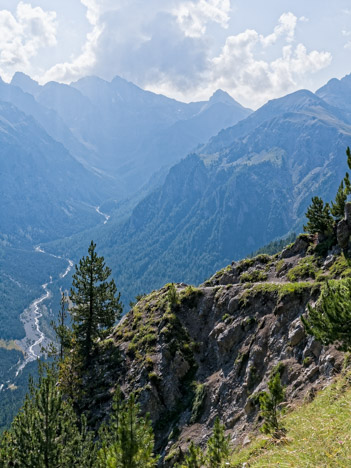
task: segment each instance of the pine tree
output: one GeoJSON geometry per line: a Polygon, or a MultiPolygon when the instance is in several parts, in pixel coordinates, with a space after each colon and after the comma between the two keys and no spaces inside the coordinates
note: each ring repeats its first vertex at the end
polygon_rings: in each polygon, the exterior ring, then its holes
{"type": "Polygon", "coordinates": [[[312,197],[312,203],[307,210],[306,215],[308,221],[304,228],[305,231],[313,234],[317,233],[322,235],[327,236],[331,235],[333,231],[333,219],[330,213],[330,208],[328,203],[324,203],[322,199],[318,197],[312,197]]]}
{"type": "Polygon", "coordinates": [[[332,202],[331,207],[331,213],[337,221],[339,221],[344,218],[346,199],[347,201],[347,190],[344,186],[344,181],[341,181],[335,200],[335,202],[332,202]]]}
{"type": "Polygon", "coordinates": [[[184,462],[180,465],[179,464],[180,468],[202,468],[204,465],[205,461],[203,452],[200,447],[196,446],[192,441],[189,447],[189,451],[185,458],[184,462]]]}
{"type": "Polygon", "coordinates": [[[28,392],[23,407],[15,418],[9,431],[5,435],[2,444],[0,466],[15,466],[26,468],[48,468],[75,467],[92,467],[94,462],[94,447],[91,435],[86,431],[84,419],[82,423],[83,431],[78,430],[78,420],[69,402],[64,400],[56,384],[57,372],[54,366],[45,366],[41,365],[39,369],[39,381],[37,387],[31,379],[28,392]]]}
{"type": "Polygon", "coordinates": [[[275,438],[279,438],[285,434],[285,430],[280,421],[280,414],[279,407],[280,403],[284,401],[285,395],[284,389],[281,383],[280,373],[277,369],[271,376],[268,385],[269,392],[262,392],[259,397],[260,413],[264,420],[261,431],[267,434],[271,434],[275,438]]]}
{"type": "Polygon", "coordinates": [[[122,305],[120,301],[120,292],[117,296],[117,289],[114,280],[107,281],[112,271],[105,265],[103,257],[98,257],[95,251],[96,245],[92,240],[88,250],[88,256],[82,258],[79,263],[75,268],[70,296],[73,306],[69,309],[74,321],[73,328],[79,353],[85,362],[85,367],[89,364],[94,348],[97,339],[105,337],[108,331],[120,317],[122,313],[122,305]]]}
{"type": "Polygon", "coordinates": [[[72,336],[71,330],[69,328],[66,324],[67,322],[67,302],[68,300],[63,291],[62,293],[60,303],[60,309],[58,314],[58,318],[57,322],[51,322],[52,327],[56,335],[58,341],[59,347],[58,352],[59,360],[62,362],[66,354],[69,350],[71,346],[72,336]]]}
{"type": "Polygon", "coordinates": [[[135,398],[133,393],[128,400],[122,400],[121,391],[117,389],[113,400],[112,411],[108,425],[104,423],[100,429],[100,434],[101,448],[98,454],[98,466],[102,468],[154,468],[157,462],[157,457],[153,454],[154,442],[152,427],[148,417],[144,418],[139,415],[140,410],[139,405],[135,403],[135,398]]]}
{"type": "Polygon", "coordinates": [[[220,420],[217,416],[214,423],[213,432],[207,443],[206,459],[206,463],[209,467],[214,468],[219,468],[223,466],[225,462],[227,462],[229,458],[230,449],[229,444],[229,436],[225,436],[225,428],[223,424],[221,424],[220,420]]]}
{"type": "Polygon", "coordinates": [[[315,307],[308,306],[309,312],[307,317],[301,317],[304,325],[308,334],[315,336],[317,340],[327,345],[333,343],[337,343],[339,349],[346,351],[351,351],[351,278],[340,280],[328,281],[322,288],[320,297],[315,307]]]}

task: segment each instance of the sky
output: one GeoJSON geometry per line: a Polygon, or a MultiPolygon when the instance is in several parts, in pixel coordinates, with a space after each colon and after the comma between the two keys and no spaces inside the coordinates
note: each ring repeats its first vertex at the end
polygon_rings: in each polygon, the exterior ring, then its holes
{"type": "Polygon", "coordinates": [[[302,88],[314,91],[332,78],[341,78],[351,72],[351,0],[265,0],[22,0],[0,0],[0,77],[9,82],[16,71],[24,72],[43,84],[51,80],[68,83],[89,75],[95,75],[107,80],[119,75],[143,88],[187,102],[207,99],[219,88],[226,91],[243,105],[256,109],[267,101],[302,88]]]}

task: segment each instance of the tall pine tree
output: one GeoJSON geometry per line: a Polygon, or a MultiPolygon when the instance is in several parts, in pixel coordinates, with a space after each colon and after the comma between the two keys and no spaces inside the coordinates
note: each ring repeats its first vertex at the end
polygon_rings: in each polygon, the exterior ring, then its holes
{"type": "Polygon", "coordinates": [[[117,295],[117,290],[114,280],[107,281],[111,274],[111,270],[104,264],[104,258],[97,255],[95,250],[96,246],[92,240],[88,250],[88,256],[82,258],[79,262],[79,266],[76,265],[73,277],[72,286],[70,296],[73,305],[70,309],[73,319],[73,328],[78,351],[84,361],[85,367],[89,364],[94,350],[94,346],[98,338],[104,338],[109,330],[120,317],[122,313],[122,305],[120,301],[120,293],[117,295]]]}
{"type": "Polygon", "coordinates": [[[308,221],[304,228],[305,231],[313,234],[317,233],[326,236],[332,234],[333,230],[333,219],[330,213],[330,208],[328,203],[324,203],[322,199],[318,197],[313,197],[311,204],[307,210],[306,215],[308,221]]]}

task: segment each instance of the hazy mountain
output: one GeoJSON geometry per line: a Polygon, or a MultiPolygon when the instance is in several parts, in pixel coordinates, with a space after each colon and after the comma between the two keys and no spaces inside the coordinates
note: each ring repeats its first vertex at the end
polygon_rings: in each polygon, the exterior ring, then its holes
{"type": "Polygon", "coordinates": [[[101,220],[101,216],[95,212],[95,208],[109,193],[102,181],[98,176],[88,171],[70,155],[63,145],[52,139],[34,119],[26,115],[9,103],[0,102],[0,192],[1,196],[0,213],[1,224],[0,231],[2,239],[25,242],[29,244],[60,238],[96,224],[101,220]]]}
{"type": "Polygon", "coordinates": [[[221,132],[206,145],[171,169],[163,185],[139,203],[128,220],[122,225],[113,217],[108,225],[95,230],[94,237],[98,242],[99,249],[107,258],[115,274],[119,287],[128,299],[137,293],[147,291],[170,281],[181,281],[196,283],[202,280],[214,269],[224,266],[234,259],[241,258],[276,237],[285,235],[290,229],[301,230],[305,211],[313,195],[322,195],[327,201],[335,196],[338,184],[346,169],[345,149],[351,142],[351,128],[343,111],[332,106],[310,92],[304,90],[270,102],[235,126],[221,132]]]}
{"type": "Polygon", "coordinates": [[[69,149],[80,161],[84,161],[92,167],[115,177],[121,189],[127,194],[133,193],[146,183],[151,176],[163,166],[169,167],[177,162],[200,143],[204,143],[224,127],[230,126],[249,115],[251,111],[244,108],[227,94],[220,90],[207,102],[183,103],[142,89],[118,76],[110,82],[94,77],[87,77],[69,86],[53,82],[41,86],[23,74],[18,73],[13,76],[12,84],[18,86],[24,91],[32,93],[38,103],[56,114],[65,124],[75,139],[76,151],[72,142],[69,149]]]}
{"type": "Polygon", "coordinates": [[[330,104],[346,111],[348,115],[349,119],[351,119],[351,73],[340,80],[334,78],[330,80],[327,84],[316,91],[316,95],[318,96],[330,104]]]}

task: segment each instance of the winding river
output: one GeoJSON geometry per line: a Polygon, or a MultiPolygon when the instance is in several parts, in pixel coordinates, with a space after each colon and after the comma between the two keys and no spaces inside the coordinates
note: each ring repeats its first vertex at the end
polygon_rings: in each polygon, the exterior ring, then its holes
{"type": "MultiPolygon", "coordinates": [[[[51,276],[50,281],[41,285],[44,292],[41,296],[33,301],[24,311],[21,315],[20,318],[25,330],[25,337],[21,340],[15,341],[24,353],[24,359],[20,364],[16,372],[16,376],[22,371],[27,364],[39,358],[42,353],[41,350],[42,346],[48,344],[48,341],[40,327],[40,319],[43,314],[44,303],[53,296],[48,286],[54,282],[51,276]]],[[[66,259],[68,264],[66,270],[59,275],[60,279],[65,278],[71,270],[73,266],[73,261],[69,259],[66,259]]],[[[35,247],[35,251],[43,254],[62,259],[62,257],[47,253],[39,246],[35,247]]]]}

